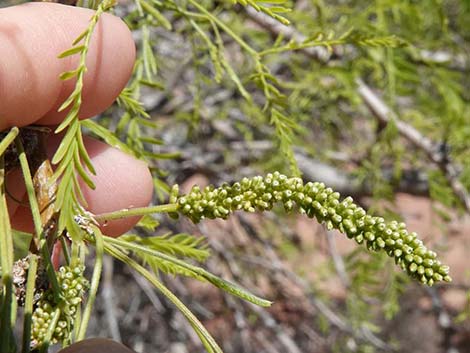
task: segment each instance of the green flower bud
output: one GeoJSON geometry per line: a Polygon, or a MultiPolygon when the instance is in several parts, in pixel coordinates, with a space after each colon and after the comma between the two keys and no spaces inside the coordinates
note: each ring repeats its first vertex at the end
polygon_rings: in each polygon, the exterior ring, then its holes
{"type": "Polygon", "coordinates": [[[377,238],[376,242],[377,244],[380,248],[384,248],[385,246],[385,241],[381,238],[379,238],[381,237],[377,238]]]}
{"type": "Polygon", "coordinates": [[[409,271],[413,273],[417,271],[418,267],[418,265],[414,263],[411,263],[409,266],[409,271]]]}
{"type": "Polygon", "coordinates": [[[52,343],[56,343],[68,336],[73,327],[74,321],[78,306],[82,301],[83,296],[88,289],[89,283],[83,276],[85,267],[81,265],[73,267],[65,266],[60,268],[57,274],[59,285],[62,289],[62,296],[60,302],[56,303],[53,301],[52,288],[43,293],[36,306],[32,316],[31,345],[31,349],[40,349],[51,322],[52,314],[58,306],[61,310],[59,320],[53,334],[52,343]]]}
{"type": "Polygon", "coordinates": [[[425,270],[425,274],[428,278],[432,278],[434,273],[432,269],[430,268],[426,268],[425,270]]]}
{"type": "Polygon", "coordinates": [[[431,259],[424,259],[423,262],[424,266],[431,268],[432,268],[433,264],[434,266],[434,261],[431,259]]]}
{"type": "Polygon", "coordinates": [[[425,270],[424,266],[418,266],[417,273],[421,275],[424,274],[425,270]]]}
{"type": "Polygon", "coordinates": [[[362,234],[358,234],[360,235],[356,235],[355,238],[356,242],[359,244],[361,244],[364,240],[364,238],[362,234]]]}
{"type": "Polygon", "coordinates": [[[371,242],[375,240],[375,235],[371,232],[365,232],[365,234],[364,235],[367,240],[371,241],[371,242]]]}
{"type": "Polygon", "coordinates": [[[335,229],[334,228],[334,226],[332,222],[330,221],[326,221],[325,226],[326,224],[326,229],[329,230],[335,229]]]}

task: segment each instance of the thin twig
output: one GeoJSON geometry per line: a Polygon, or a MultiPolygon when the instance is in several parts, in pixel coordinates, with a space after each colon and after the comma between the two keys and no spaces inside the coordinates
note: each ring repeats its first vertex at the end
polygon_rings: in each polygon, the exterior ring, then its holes
{"type": "Polygon", "coordinates": [[[87,301],[85,307],[83,311],[82,318],[79,329],[76,337],[77,341],[83,340],[85,337],[89,321],[92,313],[93,305],[95,301],[98,289],[102,271],[104,248],[103,236],[101,232],[96,225],[92,225],[92,229],[94,236],[94,243],[96,251],[95,256],[95,262],[88,296],[87,301]]]}
{"type": "Polygon", "coordinates": [[[378,120],[384,123],[394,122],[399,133],[406,139],[426,154],[430,161],[441,169],[453,191],[465,207],[465,208],[470,213],[470,197],[468,192],[458,179],[458,168],[449,161],[446,155],[440,152],[439,145],[420,133],[419,131],[410,125],[400,120],[396,114],[361,80],[357,80],[358,88],[358,92],[367,106],[378,120]]]}
{"type": "MultiPolygon", "coordinates": [[[[281,35],[288,40],[294,40],[299,43],[305,41],[307,37],[300,33],[292,26],[287,27],[263,13],[258,12],[254,9],[250,7],[246,7],[246,12],[248,16],[256,23],[276,36],[281,35]]],[[[331,55],[326,48],[318,46],[320,47],[312,47],[299,49],[310,57],[321,62],[325,63],[329,60],[331,55]]]]}

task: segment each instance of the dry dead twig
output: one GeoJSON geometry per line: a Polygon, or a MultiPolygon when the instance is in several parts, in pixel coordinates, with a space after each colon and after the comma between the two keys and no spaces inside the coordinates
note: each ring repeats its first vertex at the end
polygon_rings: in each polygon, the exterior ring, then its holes
{"type": "Polygon", "coordinates": [[[400,120],[396,114],[361,80],[357,80],[358,88],[358,92],[367,106],[377,119],[386,124],[392,122],[395,124],[399,134],[425,153],[431,162],[437,166],[444,174],[452,189],[464,206],[468,213],[470,211],[470,196],[468,192],[458,179],[458,168],[454,164],[450,162],[446,155],[441,152],[438,144],[429,139],[412,126],[400,120]]]}

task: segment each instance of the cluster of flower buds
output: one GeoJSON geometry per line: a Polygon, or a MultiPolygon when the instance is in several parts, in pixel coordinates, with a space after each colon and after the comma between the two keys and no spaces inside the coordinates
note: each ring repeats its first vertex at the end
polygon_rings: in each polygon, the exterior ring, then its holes
{"type": "Polygon", "coordinates": [[[85,268],[82,264],[74,267],[69,266],[61,267],[57,273],[57,277],[61,290],[61,299],[58,303],[54,303],[53,293],[51,289],[46,291],[37,303],[32,318],[32,328],[31,347],[36,348],[41,346],[49,329],[54,311],[58,308],[60,309],[60,315],[50,343],[54,344],[67,338],[73,327],[78,308],[86,291],[89,289],[89,282],[83,275],[85,268]]]}
{"type": "Polygon", "coordinates": [[[209,186],[201,190],[198,186],[194,186],[189,194],[177,197],[173,196],[179,206],[179,212],[196,223],[205,218],[213,219],[218,218],[226,219],[234,211],[241,210],[250,212],[271,210],[276,203],[282,204],[286,211],[291,211],[296,207],[311,218],[316,218],[320,223],[325,223],[328,229],[338,229],[359,244],[364,243],[369,250],[377,251],[382,250],[395,259],[396,263],[411,276],[425,284],[432,285],[436,282],[443,281],[451,281],[449,274],[449,268],[436,259],[436,253],[427,249],[414,232],[408,232],[404,223],[394,222],[386,222],[383,218],[369,215],[364,209],[354,203],[351,197],[340,200],[340,194],[327,187],[323,183],[315,182],[303,183],[301,178],[289,178],[276,172],[265,177],[258,176],[244,179],[231,185],[225,184],[218,188],[209,186]]]}

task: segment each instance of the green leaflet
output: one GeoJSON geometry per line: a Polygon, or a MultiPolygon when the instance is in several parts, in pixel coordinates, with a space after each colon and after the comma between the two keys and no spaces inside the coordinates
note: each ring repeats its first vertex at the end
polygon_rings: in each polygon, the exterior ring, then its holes
{"type": "Polygon", "coordinates": [[[203,262],[211,255],[204,237],[197,237],[186,233],[174,234],[169,233],[159,236],[147,237],[143,238],[132,234],[120,236],[120,239],[142,245],[156,251],[160,251],[173,256],[180,256],[193,259],[200,262],[203,262]]]}
{"type": "Polygon", "coordinates": [[[200,267],[192,265],[175,257],[153,250],[146,246],[142,246],[136,243],[104,236],[103,238],[106,243],[121,247],[122,249],[131,250],[135,254],[148,262],[153,260],[158,262],[165,263],[172,267],[172,271],[198,279],[204,279],[221,289],[230,293],[240,298],[248,301],[254,304],[262,306],[270,306],[271,302],[255,295],[242,288],[237,285],[222,279],[200,267]]]}

